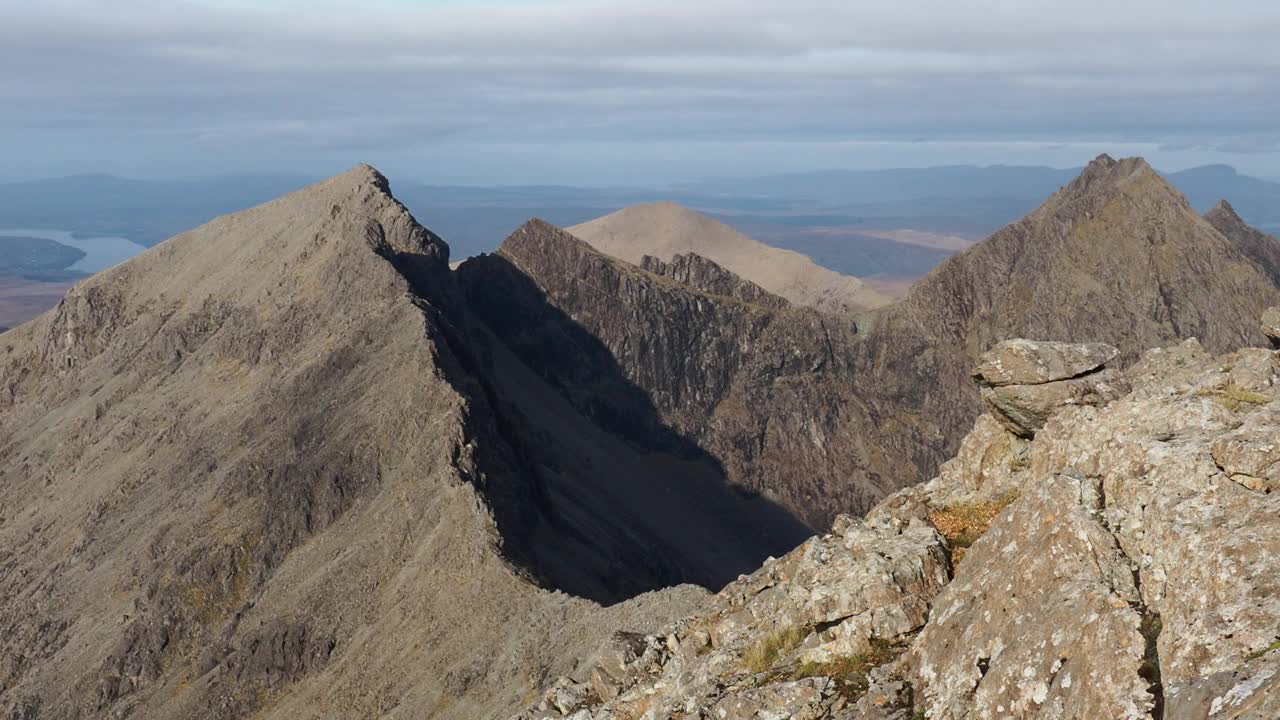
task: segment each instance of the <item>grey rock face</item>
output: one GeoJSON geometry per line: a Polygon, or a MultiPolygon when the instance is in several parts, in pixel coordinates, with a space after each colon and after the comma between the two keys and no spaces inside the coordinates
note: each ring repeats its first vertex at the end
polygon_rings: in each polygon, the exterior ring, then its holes
{"type": "MultiPolygon", "coordinates": [[[[1041,717],[1171,717],[1200,708],[1251,707],[1270,678],[1257,679],[1253,655],[1273,643],[1280,604],[1271,569],[1280,540],[1272,496],[1246,488],[1215,460],[1215,448],[1230,468],[1264,473],[1269,461],[1264,447],[1251,448],[1249,438],[1277,437],[1273,388],[1242,401],[1226,390],[1235,364],[1257,353],[1248,349],[1217,360],[1190,343],[1171,350],[1152,351],[1128,375],[1134,391],[1101,407],[1067,407],[1052,416],[1027,447],[1026,458],[987,491],[972,458],[921,489],[904,492],[935,503],[950,498],[982,499],[1016,482],[1021,496],[968,553],[947,590],[935,600],[929,624],[914,644],[916,687],[931,718],[998,717],[1002,710],[1041,717]],[[978,672],[962,649],[987,647],[997,647],[978,672]],[[1010,620],[985,632],[980,625],[986,617],[1010,620]],[[1073,588],[1070,597],[1052,598],[1062,588],[1073,588]]],[[[968,457],[1004,452],[998,435],[988,430],[973,438],[989,450],[970,449],[968,457]]],[[[1237,717],[1229,713],[1185,717],[1237,717]]]]}
{"type": "Polygon", "coordinates": [[[1045,479],[1043,486],[1023,489],[1023,495],[965,557],[956,578],[935,601],[929,624],[913,644],[911,660],[931,718],[991,717],[1144,718],[1152,703],[1147,681],[1141,675],[1145,651],[1139,595],[1129,561],[1097,516],[1101,494],[1084,479],[1065,472],[1045,479]]]}
{"type": "MultiPolygon", "coordinates": [[[[1257,422],[1233,431],[1214,440],[1209,447],[1209,451],[1216,465],[1234,481],[1257,492],[1266,493],[1280,491],[1280,436],[1276,433],[1280,425],[1280,418],[1271,416],[1266,423],[1257,422]]],[[[1274,413],[1269,407],[1259,412],[1274,413]]]]}
{"type": "Polygon", "coordinates": [[[1167,697],[1164,720],[1269,720],[1280,716],[1280,652],[1280,648],[1251,659],[1237,670],[1218,673],[1205,677],[1172,693],[1167,697]]]}

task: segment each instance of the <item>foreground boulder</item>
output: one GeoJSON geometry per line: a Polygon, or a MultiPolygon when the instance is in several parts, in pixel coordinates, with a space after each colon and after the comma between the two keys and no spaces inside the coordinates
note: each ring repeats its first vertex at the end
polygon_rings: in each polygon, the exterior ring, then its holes
{"type": "Polygon", "coordinates": [[[981,393],[984,408],[1013,434],[1030,438],[1061,408],[1071,405],[1102,405],[1126,393],[1125,382],[1118,373],[1103,366],[1120,355],[1118,349],[1101,343],[1075,344],[1017,339],[1000,343],[982,357],[982,362],[972,373],[982,387],[981,393]]]}
{"type": "Polygon", "coordinates": [[[989,386],[1032,385],[1076,378],[1099,369],[1119,355],[1118,348],[1101,343],[1078,344],[1048,341],[1040,342],[1022,339],[1015,339],[999,343],[983,356],[973,375],[989,386]]]}
{"type": "MultiPolygon", "coordinates": [[[[1280,424],[1277,354],[1253,348],[1214,358],[1191,339],[1175,347],[1149,351],[1124,373],[1097,366],[1081,370],[1006,372],[1010,381],[1043,380],[998,388],[1051,386],[1109,372],[1116,390],[1091,402],[1053,405],[1034,434],[1024,436],[991,414],[983,415],[935,480],[886,498],[861,521],[841,519],[830,534],[726,588],[705,611],[650,639],[653,660],[606,700],[588,693],[566,714],[544,699],[520,718],[800,718],[974,720],[981,718],[1272,720],[1280,715],[1280,493],[1274,492],[1280,424]]],[[[1093,350],[1047,346],[1046,357],[1081,357],[1093,350]]],[[[1036,358],[1035,344],[1013,344],[1019,357],[1036,358]]],[[[1026,368],[1053,367],[1033,359],[1026,368]]]]}

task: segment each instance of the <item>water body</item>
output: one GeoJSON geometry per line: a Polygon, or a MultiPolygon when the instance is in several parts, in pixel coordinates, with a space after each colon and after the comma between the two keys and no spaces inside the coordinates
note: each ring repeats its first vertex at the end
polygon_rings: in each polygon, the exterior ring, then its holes
{"type": "Polygon", "coordinates": [[[42,238],[79,249],[86,255],[75,263],[64,269],[92,274],[121,263],[146,250],[146,247],[122,237],[101,237],[77,238],[67,231],[40,229],[0,229],[0,236],[42,238]]]}

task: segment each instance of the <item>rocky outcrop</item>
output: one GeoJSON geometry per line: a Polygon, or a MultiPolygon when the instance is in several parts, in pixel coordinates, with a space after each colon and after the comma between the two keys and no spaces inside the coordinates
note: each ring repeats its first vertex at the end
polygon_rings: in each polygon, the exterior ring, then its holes
{"type": "Polygon", "coordinates": [[[598,653],[581,679],[562,678],[522,718],[574,718],[671,717],[749,718],[766,717],[822,718],[883,708],[887,719],[907,689],[902,683],[874,671],[901,653],[904,641],[925,624],[932,600],[950,578],[944,539],[925,521],[902,522],[892,518],[866,523],[845,516],[831,534],[820,536],[719,592],[703,614],[687,619],[660,636],[618,635],[598,653]],[[870,683],[878,694],[869,701],[862,697],[870,683]]]}
{"type": "Polygon", "coordinates": [[[1102,343],[1074,344],[1055,342],[1039,342],[1015,339],[1000,343],[984,354],[972,374],[983,385],[993,387],[1017,385],[1033,385],[1073,379],[1095,371],[1116,358],[1119,353],[1116,348],[1102,343]]]}
{"type": "Polygon", "coordinates": [[[1127,389],[1119,374],[1102,366],[1119,355],[1116,348],[1100,343],[1074,345],[1055,342],[1035,342],[1019,339],[1001,343],[984,355],[973,374],[980,384],[984,408],[1011,432],[1022,437],[1032,437],[1054,413],[1068,405],[1102,405],[1124,394],[1127,389]]]}
{"type": "Polygon", "coordinates": [[[968,461],[922,489],[907,492],[923,502],[940,505],[980,501],[1012,485],[1021,493],[1009,510],[971,549],[914,646],[913,671],[929,717],[952,718],[1005,713],[1063,717],[1209,717],[1214,702],[1213,717],[1265,717],[1222,711],[1233,696],[1250,697],[1259,689],[1245,682],[1211,699],[1196,695],[1222,673],[1250,678],[1267,662],[1266,650],[1274,640],[1280,608],[1269,576],[1280,534],[1269,496],[1243,485],[1214,460],[1214,449],[1253,433],[1274,436],[1275,357],[1266,351],[1267,372],[1245,386],[1233,372],[1237,361],[1248,363],[1260,353],[1250,349],[1216,360],[1191,341],[1174,349],[1150,351],[1127,375],[1134,391],[1104,407],[1067,407],[1050,419],[1019,458],[1007,453],[996,435],[973,438],[987,449],[968,452],[967,458],[1008,458],[994,481],[968,461]],[[986,617],[1001,617],[1001,629],[982,625],[986,617]]]}
{"type": "MultiPolygon", "coordinates": [[[[1275,459],[1265,440],[1280,437],[1280,363],[1271,351],[1247,349],[1216,358],[1191,339],[1173,348],[1150,350],[1119,379],[1129,390],[1097,405],[1060,405],[1034,437],[1025,440],[984,414],[934,481],[887,497],[861,521],[842,519],[831,533],[725,589],[704,611],[647,640],[656,649],[609,698],[589,693],[563,712],[544,700],[526,711],[521,718],[553,718],[690,717],[922,718],[941,720],[1018,717],[1151,719],[1270,718],[1280,707],[1280,508],[1278,494],[1240,479],[1270,477],[1275,459]],[[881,556],[871,565],[863,559],[867,549],[881,556]],[[871,604],[848,600],[874,594],[871,604]],[[835,617],[814,609],[838,608],[835,617]]],[[[1048,361],[1065,353],[1109,355],[1095,348],[1019,343],[1019,355],[1048,361]]],[[[1012,376],[1032,380],[1064,372],[1012,376]]],[[[982,362],[989,372],[1000,353],[982,362]]]]}

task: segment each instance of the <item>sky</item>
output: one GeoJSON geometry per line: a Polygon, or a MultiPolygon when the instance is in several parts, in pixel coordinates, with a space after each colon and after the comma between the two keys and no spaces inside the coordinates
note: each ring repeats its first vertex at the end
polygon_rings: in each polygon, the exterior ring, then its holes
{"type": "Polygon", "coordinates": [[[442,184],[521,184],[636,185],[817,169],[907,167],[966,163],[1078,166],[1099,153],[1145,156],[1164,170],[1224,162],[1251,174],[1280,179],[1280,3],[1273,0],[714,0],[366,0],[355,2],[280,0],[0,0],[0,179],[20,179],[99,171],[135,177],[178,177],[249,172],[323,175],[368,161],[392,176],[442,184]]]}

